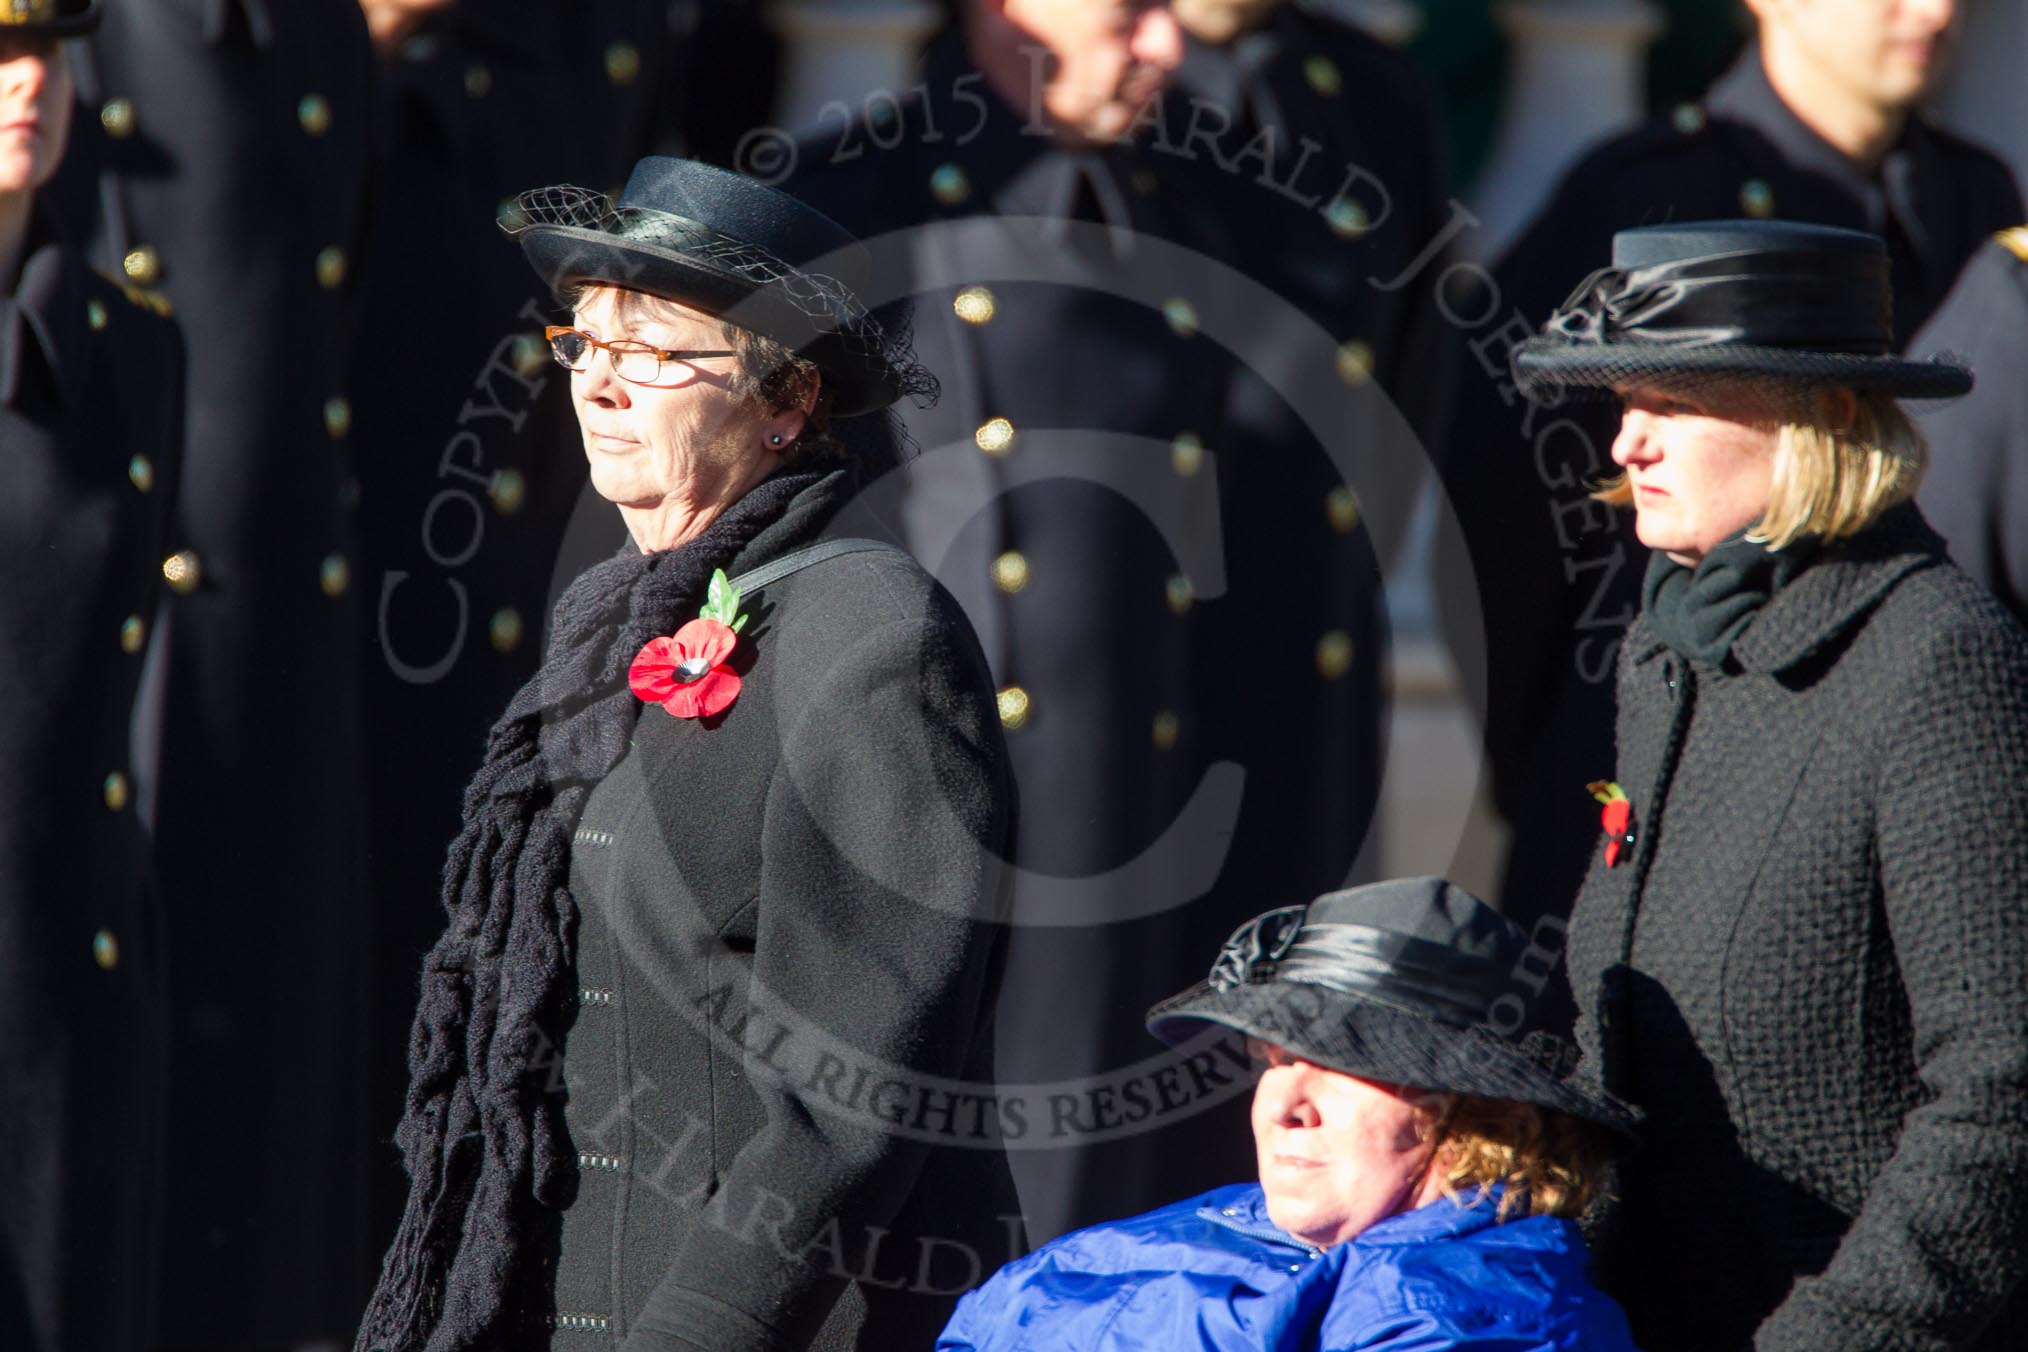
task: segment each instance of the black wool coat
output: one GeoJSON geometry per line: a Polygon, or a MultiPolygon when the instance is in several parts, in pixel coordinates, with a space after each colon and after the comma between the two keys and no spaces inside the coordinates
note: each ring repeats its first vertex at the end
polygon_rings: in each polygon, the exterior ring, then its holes
{"type": "Polygon", "coordinates": [[[1619,1204],[1594,1244],[1602,1283],[1626,1305],[1638,1343],[1652,1352],[1840,1348],[1841,1352],[2018,1347],[2024,1312],[2016,1287],[2028,1255],[2028,845],[2028,641],[1985,591],[1944,560],[1941,543],[1910,504],[1808,566],[1775,594],[1740,636],[1723,670],[1688,663],[1661,644],[1644,616],[1632,626],[1620,668],[1617,778],[1631,800],[1637,843],[1610,868],[1597,853],[1574,914],[1569,953],[1587,1065],[1649,1114],[1644,1148],[1624,1166],[1619,1204]]]}
{"type": "MultiPolygon", "coordinates": [[[[582,1004],[560,1061],[582,1181],[565,1219],[556,1289],[554,1347],[623,1347],[631,1351],[929,1347],[958,1296],[1011,1256],[1016,1208],[999,1138],[988,1028],[1011,800],[1006,756],[982,655],[956,603],[905,555],[892,549],[824,560],[745,599],[749,620],[732,664],[744,674],[740,697],[722,716],[698,722],[644,704],[629,754],[590,796],[574,839],[570,884],[581,911],[576,947],[582,1004]]],[[[836,476],[808,490],[727,571],[755,568],[814,539],[829,514],[836,476]]]]}
{"type": "Polygon", "coordinates": [[[45,216],[30,234],[19,288],[0,295],[0,1346],[15,1352],[122,1352],[153,1346],[163,1153],[166,989],[161,907],[129,730],[155,627],[180,448],[181,350],[173,325],[87,268],[79,251],[57,238],[45,216]]]}

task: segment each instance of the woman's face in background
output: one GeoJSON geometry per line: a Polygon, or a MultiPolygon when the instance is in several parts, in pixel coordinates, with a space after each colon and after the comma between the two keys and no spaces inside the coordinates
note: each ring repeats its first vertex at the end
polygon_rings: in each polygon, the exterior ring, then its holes
{"type": "Polygon", "coordinates": [[[72,80],[56,39],[39,36],[10,36],[0,28],[0,193],[31,192],[50,180],[61,161],[67,144],[73,93],[72,80]]]}
{"type": "Polygon", "coordinates": [[[1760,520],[1769,505],[1780,416],[1772,398],[1749,383],[1713,383],[1689,392],[1640,387],[1626,391],[1622,423],[1611,456],[1627,473],[1636,519],[1636,533],[1642,543],[1687,566],[1695,566],[1715,545],[1760,520]]]}

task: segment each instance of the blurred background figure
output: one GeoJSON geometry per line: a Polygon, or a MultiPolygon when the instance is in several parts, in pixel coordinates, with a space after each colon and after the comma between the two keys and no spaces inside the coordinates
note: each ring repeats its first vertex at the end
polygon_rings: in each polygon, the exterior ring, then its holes
{"type": "Polygon", "coordinates": [[[1472,559],[1442,559],[1444,568],[1476,567],[1480,611],[1445,617],[1455,644],[1483,644],[1487,656],[1486,737],[1495,803],[1513,831],[1502,899],[1524,919],[1531,902],[1563,913],[1597,835],[1595,808],[1583,788],[1612,762],[1612,672],[1646,556],[1626,525],[1585,495],[1604,472],[1617,418],[1611,411],[1547,408],[1522,401],[1506,371],[1507,355],[1602,256],[1617,228],[1670,219],[1775,217],[1868,230],[1887,239],[1893,273],[1894,334],[1904,344],[1947,294],[1963,265],[1993,231],[2018,222],[2024,212],[2011,174],[1994,156],[1937,126],[1919,111],[1958,32],[1952,0],[1747,0],[1758,34],[1705,96],[1593,150],[1563,179],[1531,227],[1495,267],[1489,296],[1451,301],[1460,311],[1500,316],[1469,338],[1446,485],[1471,543],[1472,559]]]}
{"type": "Polygon", "coordinates": [[[2017,620],[2028,625],[2028,465],[2022,462],[2028,444],[2028,320],[2028,226],[1997,233],[1969,262],[1952,294],[1910,346],[1914,354],[1953,354],[1970,365],[1979,382],[1965,398],[1916,409],[1917,421],[1938,451],[1917,498],[1926,517],[1948,544],[1953,561],[1995,593],[2017,620]]]}
{"type": "Polygon", "coordinates": [[[1377,798],[1381,655],[1376,544],[1363,528],[1363,493],[1393,530],[1406,514],[1421,457],[1386,396],[1412,369],[1414,298],[1369,286],[1402,273],[1426,246],[1440,201],[1430,106],[1400,58],[1321,14],[1254,4],[1185,14],[1149,3],[974,0],[929,54],[909,99],[842,123],[833,115],[796,148],[793,188],[873,242],[917,306],[918,343],[945,383],[942,404],[907,420],[922,453],[886,491],[913,549],[965,605],[992,662],[1022,800],[1014,933],[999,1014],[999,1075],[1051,1115],[1014,1159],[1031,1239],[1145,1207],[1244,1170],[1240,1067],[1199,1046],[1152,1057],[1123,1016],[1177,986],[1269,887],[1301,896],[1340,885],[1361,869],[1377,798]],[[1295,411],[1339,413],[1328,449],[1295,411]],[[1389,471],[1349,483],[1333,454],[1389,471]],[[1210,1074],[1175,1079],[1193,1055],[1210,1074]]]}
{"type": "Polygon", "coordinates": [[[65,155],[74,91],[59,42],[88,32],[100,19],[98,0],[34,0],[0,9],[0,768],[0,1162],[0,1346],[19,1352],[128,1352],[153,1346],[159,1255],[167,1017],[160,902],[140,798],[158,705],[136,713],[145,667],[159,656],[157,613],[180,450],[181,359],[176,332],[147,293],[123,290],[93,272],[40,191],[65,155]]]}
{"type": "Polygon", "coordinates": [[[78,54],[78,138],[56,186],[96,265],[166,297],[188,348],[179,552],[163,570],[173,590],[156,819],[170,973],[170,1099],[161,1342],[167,1348],[273,1349],[349,1337],[373,1260],[364,1186],[374,1129],[365,1080],[373,919],[362,868],[364,814],[350,510],[356,489],[348,363],[367,169],[370,58],[366,26],[355,0],[122,0],[78,54]]]}

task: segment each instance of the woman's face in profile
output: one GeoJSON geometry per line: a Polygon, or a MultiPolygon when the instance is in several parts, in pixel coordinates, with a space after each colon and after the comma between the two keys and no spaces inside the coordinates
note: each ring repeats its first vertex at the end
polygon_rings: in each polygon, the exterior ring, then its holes
{"type": "Polygon", "coordinates": [[[1435,1144],[1422,1138],[1419,1104],[1424,1091],[1370,1081],[1304,1061],[1282,1047],[1262,1044],[1254,1049],[1266,1064],[1253,1099],[1252,1119],[1260,1178],[1271,1220],[1284,1231],[1322,1249],[1348,1241],[1377,1222],[1430,1201],[1429,1167],[1435,1144]]]}
{"type": "Polygon", "coordinates": [[[1720,542],[1760,520],[1770,503],[1779,418],[1771,399],[1750,384],[1711,384],[1690,392],[1639,387],[1624,392],[1625,409],[1611,456],[1627,473],[1636,515],[1636,532],[1642,543],[1692,567],[1720,542]]]}
{"type": "Polygon", "coordinates": [[[35,190],[54,175],[67,144],[73,85],[56,39],[36,35],[10,36],[0,27],[0,194],[35,190]]]}

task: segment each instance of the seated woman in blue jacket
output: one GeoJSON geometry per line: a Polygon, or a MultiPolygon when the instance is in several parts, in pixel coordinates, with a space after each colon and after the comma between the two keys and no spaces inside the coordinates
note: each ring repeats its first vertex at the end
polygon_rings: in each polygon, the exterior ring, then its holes
{"type": "Polygon", "coordinates": [[[940,1352],[1312,1351],[1631,1352],[1632,1342],[1621,1310],[1590,1283],[1587,1253],[1575,1223],[1599,1184],[1617,1138],[1633,1135],[1636,1111],[1567,1078],[1571,1053],[1530,1019],[1555,957],[1478,899],[1439,878],[1381,882],[1261,915],[1233,934],[1205,982],[1154,1007],[1149,1028],[1174,1043],[1217,1025],[1244,1033],[1264,1062],[1251,1113],[1261,1179],[1061,1237],[1007,1266],[963,1300],[939,1342],[940,1352]]]}

